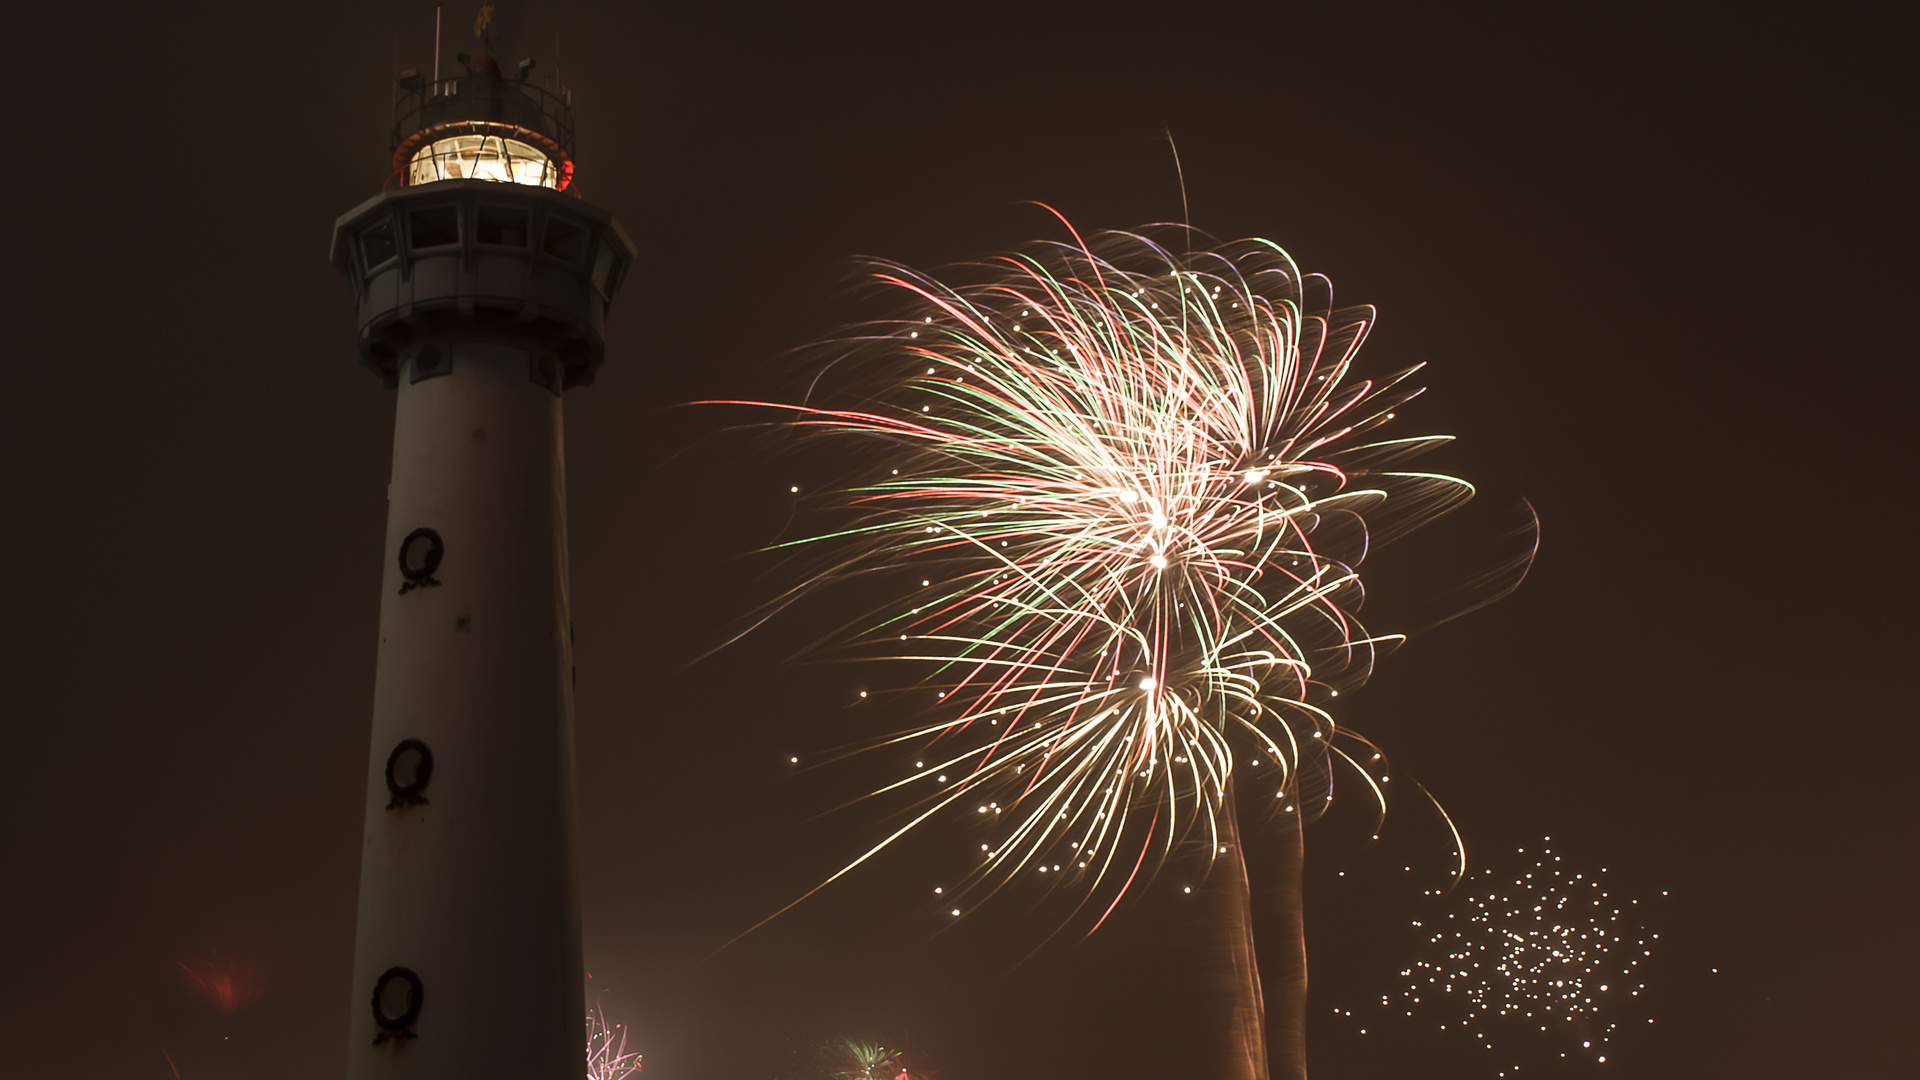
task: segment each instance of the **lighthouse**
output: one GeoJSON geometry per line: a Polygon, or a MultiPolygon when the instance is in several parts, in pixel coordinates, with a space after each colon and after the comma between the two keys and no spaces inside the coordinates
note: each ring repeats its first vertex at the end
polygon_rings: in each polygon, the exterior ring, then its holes
{"type": "Polygon", "coordinates": [[[591,383],[604,357],[603,320],[637,249],[612,217],[578,197],[572,95],[555,80],[532,78],[533,60],[505,71],[486,51],[446,78],[403,71],[398,81],[389,170],[383,190],[336,221],[330,255],[353,293],[360,360],[397,396],[351,997],[349,1077],[461,1080],[483,1077],[578,1079],[585,1074],[583,977],[576,842],[573,679],[563,427],[563,395],[591,383]]]}

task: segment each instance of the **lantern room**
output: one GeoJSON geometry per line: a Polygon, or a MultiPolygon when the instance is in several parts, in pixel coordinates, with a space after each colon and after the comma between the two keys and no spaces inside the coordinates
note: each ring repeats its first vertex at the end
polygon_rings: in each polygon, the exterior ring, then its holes
{"type": "Polygon", "coordinates": [[[428,80],[415,70],[400,75],[391,142],[393,168],[386,185],[410,187],[447,180],[477,179],[567,191],[573,182],[574,130],[570,93],[555,80],[532,81],[533,59],[522,60],[509,75],[485,52],[475,60],[463,53],[456,57],[466,69],[465,75],[428,80]]]}

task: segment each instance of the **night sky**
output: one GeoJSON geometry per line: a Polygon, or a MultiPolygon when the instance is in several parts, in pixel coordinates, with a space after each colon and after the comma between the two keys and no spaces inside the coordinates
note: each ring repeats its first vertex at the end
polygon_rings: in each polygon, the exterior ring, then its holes
{"type": "MultiPolygon", "coordinates": [[[[656,1080],[773,1080],[796,1045],[837,1033],[913,1042],[952,1080],[1176,1076],[1202,1028],[1178,945],[1179,878],[1168,876],[1091,941],[1068,935],[1021,963],[1054,911],[1016,899],[955,925],[928,902],[958,849],[940,838],[904,848],[720,954],[717,947],[858,853],[879,823],[859,810],[799,825],[860,773],[791,775],[786,761],[888,723],[855,695],[874,674],[785,662],[821,625],[800,617],[693,664],[785,579],[756,549],[792,532],[788,486],[829,480],[721,428],[741,417],[680,402],[789,392],[787,352],[857,314],[843,288],[858,254],[932,267],[1061,234],[1033,199],[1094,230],[1182,218],[1175,140],[1193,223],[1219,237],[1268,236],[1382,318],[1365,351],[1381,369],[1431,362],[1409,427],[1460,435],[1441,463],[1497,500],[1530,499],[1544,523],[1537,569],[1515,597],[1411,642],[1343,713],[1447,804],[1479,866],[1502,866],[1543,840],[1647,909],[1646,1007],[1605,1066],[1561,1064],[1542,1039],[1493,1055],[1430,1023],[1380,1016],[1450,849],[1437,818],[1403,801],[1374,845],[1357,810],[1308,830],[1311,1062],[1318,1078],[1487,1077],[1510,1058],[1534,1076],[1861,1078],[1911,1075],[1916,986],[1912,524],[1912,87],[1893,27],[1864,8],[1754,6],[1700,19],[1678,5],[678,4],[542,2],[502,9],[500,58],[561,59],[578,108],[581,191],[620,219],[643,253],[614,309],[599,382],[567,399],[587,966],[656,1080]]],[[[332,221],[381,187],[393,69],[431,66],[433,5],[45,5],[13,15],[14,167],[8,171],[8,391],[0,396],[7,686],[0,812],[0,1076],[222,1079],[339,1077],[356,989],[349,986],[394,396],[356,363],[349,294],[326,256],[332,221]],[[225,1015],[179,969],[218,956],[253,970],[259,996],[225,1015]]],[[[445,55],[470,49],[471,5],[452,6],[445,55]]]]}

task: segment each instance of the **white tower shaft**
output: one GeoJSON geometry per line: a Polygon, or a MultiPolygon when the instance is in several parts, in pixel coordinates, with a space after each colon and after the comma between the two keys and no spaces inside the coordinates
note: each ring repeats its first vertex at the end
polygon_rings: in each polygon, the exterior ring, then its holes
{"type": "Polygon", "coordinates": [[[510,343],[452,340],[429,342],[413,350],[400,370],[356,945],[349,1077],[419,1080],[577,1078],[583,1075],[583,987],[575,847],[572,678],[561,397],[529,376],[538,360],[510,343]],[[441,373],[414,381],[421,368],[441,373]]]}

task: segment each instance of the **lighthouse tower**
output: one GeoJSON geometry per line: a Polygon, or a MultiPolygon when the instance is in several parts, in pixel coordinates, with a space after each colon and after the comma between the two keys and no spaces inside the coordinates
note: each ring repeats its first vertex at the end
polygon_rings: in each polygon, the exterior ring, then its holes
{"type": "Polygon", "coordinates": [[[583,981],[576,855],[572,656],[562,418],[563,393],[591,383],[603,357],[603,319],[636,250],[617,222],[577,196],[571,93],[530,76],[532,60],[504,73],[491,56],[460,57],[466,72],[446,79],[402,73],[386,189],[337,220],[330,254],[353,292],[360,358],[397,397],[353,976],[349,1078],[576,1080],[585,1074],[583,981]]]}

